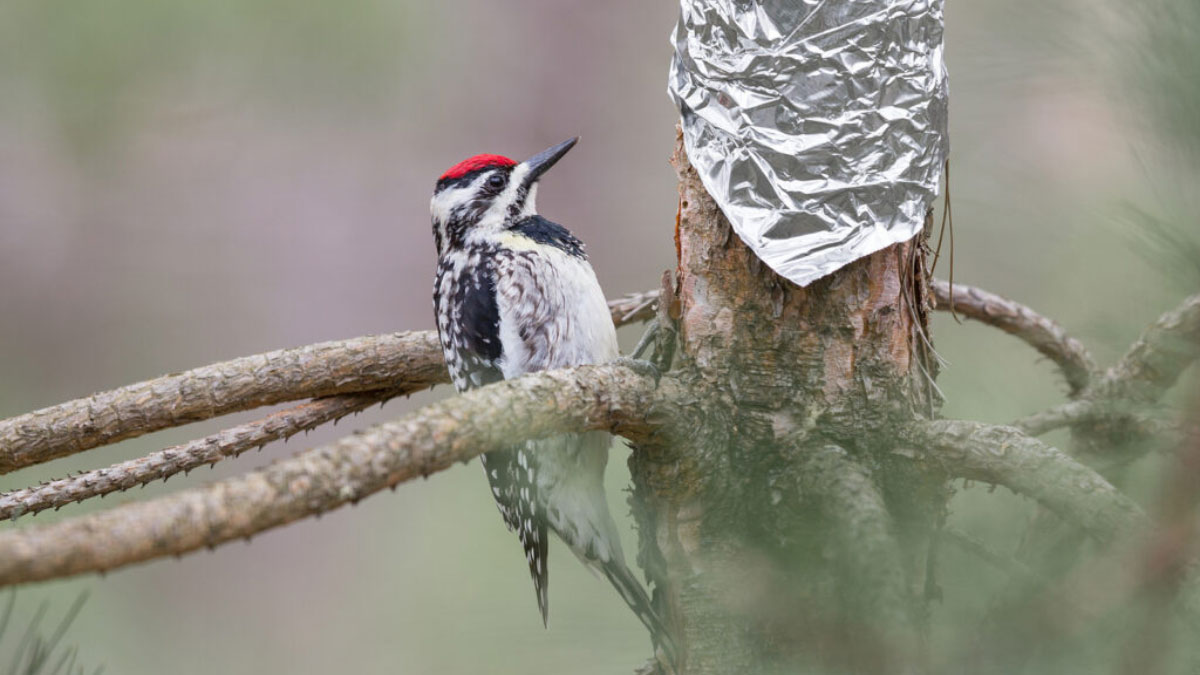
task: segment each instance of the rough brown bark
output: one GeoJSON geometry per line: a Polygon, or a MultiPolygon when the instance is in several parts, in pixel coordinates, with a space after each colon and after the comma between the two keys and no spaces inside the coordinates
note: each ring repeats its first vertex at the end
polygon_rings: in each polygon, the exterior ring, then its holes
{"type": "Polygon", "coordinates": [[[774,274],[743,245],[704,188],[678,140],[673,161],[680,178],[677,286],[680,377],[696,395],[694,435],[689,446],[636,453],[631,462],[640,509],[644,561],[660,584],[660,597],[682,644],[687,673],[759,672],[810,665],[868,672],[895,671],[910,658],[914,639],[898,649],[897,634],[921,632],[927,539],[945,504],[941,481],[890,463],[878,435],[937,409],[931,379],[935,367],[925,340],[928,288],[917,241],[895,245],[856,262],[803,289],[774,274]],[[877,556],[890,550],[894,575],[863,572],[860,556],[877,556]],[[814,462],[837,477],[817,486],[810,480],[814,462]],[[829,506],[859,504],[855,512],[829,506]]]}

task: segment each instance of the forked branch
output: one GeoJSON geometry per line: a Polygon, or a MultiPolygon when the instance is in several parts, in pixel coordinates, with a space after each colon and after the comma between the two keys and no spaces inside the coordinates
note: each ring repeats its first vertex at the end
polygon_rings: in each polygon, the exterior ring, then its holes
{"type": "Polygon", "coordinates": [[[299,454],[250,473],[202,487],[56,523],[0,532],[0,586],[108,569],[239,539],[356,501],[382,489],[447,468],[483,452],[498,449],[517,441],[568,431],[604,429],[644,442],[682,416],[679,401],[685,399],[683,387],[668,376],[658,383],[622,366],[610,365],[544,372],[491,385],[429,406],[397,420],[299,454]]]}
{"type": "Polygon", "coordinates": [[[1178,441],[1178,428],[1150,413],[1153,407],[1177,381],[1181,374],[1200,357],[1200,294],[1188,298],[1176,308],[1165,313],[1147,328],[1126,354],[1074,400],[1016,421],[1012,424],[1029,435],[1039,435],[1064,426],[1101,423],[1124,433],[1135,433],[1144,436],[1168,436],[1167,441],[1178,441]]]}
{"type": "MultiPolygon", "coordinates": [[[[942,420],[914,423],[905,430],[906,439],[921,450],[897,450],[903,455],[945,472],[950,477],[965,478],[1004,486],[1035,500],[1067,522],[1080,527],[1101,544],[1109,544],[1122,540],[1137,542],[1137,537],[1151,536],[1156,526],[1136,504],[1093,470],[1064,453],[1014,428],[961,420],[942,420]]],[[[1180,587],[1178,606],[1194,621],[1200,620],[1200,576],[1192,572],[1180,587]]]]}

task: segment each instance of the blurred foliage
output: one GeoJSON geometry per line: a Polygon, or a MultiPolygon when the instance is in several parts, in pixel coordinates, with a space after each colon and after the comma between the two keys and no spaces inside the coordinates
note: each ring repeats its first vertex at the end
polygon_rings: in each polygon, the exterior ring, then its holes
{"type": "Polygon", "coordinates": [[[1119,65],[1117,82],[1124,89],[1122,96],[1144,115],[1143,125],[1169,147],[1172,154],[1190,163],[1192,168],[1200,168],[1200,34],[1200,4],[1192,0],[1150,0],[1134,5],[1119,5],[1117,22],[1122,29],[1113,32],[1110,52],[1119,65]]]}
{"type": "Polygon", "coordinates": [[[1153,150],[1136,152],[1133,159],[1153,176],[1150,197],[1120,205],[1115,212],[1118,229],[1128,233],[1133,249],[1162,274],[1164,281],[1188,295],[1200,287],[1200,197],[1194,188],[1200,173],[1200,4],[1191,0],[1151,0],[1134,6],[1121,6],[1110,19],[1107,56],[1113,65],[1109,82],[1113,97],[1124,107],[1135,147],[1149,144],[1153,150]]]}
{"type": "Polygon", "coordinates": [[[386,83],[400,81],[423,44],[410,19],[424,11],[418,6],[381,0],[351,0],[333,3],[320,0],[216,0],[202,3],[160,2],[153,0],[57,1],[15,0],[0,7],[0,77],[33,88],[70,137],[81,144],[113,141],[112,135],[137,122],[138,99],[152,94],[153,90],[197,79],[222,80],[227,87],[254,89],[254,95],[279,104],[312,102],[313,97],[352,96],[361,103],[363,94],[391,92],[386,83]]]}
{"type": "Polygon", "coordinates": [[[8,669],[4,671],[10,675],[99,675],[104,671],[103,665],[90,670],[78,662],[78,646],[63,646],[65,637],[87,600],[87,592],[80,593],[50,633],[46,634],[41,625],[48,608],[48,601],[42,602],[15,643],[6,639],[10,633],[14,634],[20,629],[11,622],[16,604],[16,591],[9,591],[4,607],[0,612],[0,648],[11,653],[8,669]]]}
{"type": "Polygon", "coordinates": [[[1195,223],[1167,222],[1136,206],[1128,205],[1118,211],[1116,217],[1123,230],[1131,233],[1132,249],[1162,274],[1167,283],[1179,288],[1181,293],[1190,294],[1200,287],[1200,230],[1195,223]]]}

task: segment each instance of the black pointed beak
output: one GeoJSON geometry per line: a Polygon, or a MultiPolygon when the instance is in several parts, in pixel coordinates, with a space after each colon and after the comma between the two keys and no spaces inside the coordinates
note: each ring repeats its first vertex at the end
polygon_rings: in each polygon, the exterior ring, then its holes
{"type": "Polygon", "coordinates": [[[531,184],[535,182],[573,147],[579,139],[575,137],[551,147],[533,156],[523,163],[528,169],[525,179],[525,184],[531,184]]]}

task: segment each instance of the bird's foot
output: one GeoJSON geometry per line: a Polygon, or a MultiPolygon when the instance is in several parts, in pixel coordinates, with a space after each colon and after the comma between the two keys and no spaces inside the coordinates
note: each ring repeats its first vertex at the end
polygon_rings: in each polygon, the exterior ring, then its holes
{"type": "Polygon", "coordinates": [[[640,338],[631,355],[632,358],[637,359],[641,358],[646,351],[652,347],[656,347],[658,337],[660,330],[660,322],[656,319],[651,319],[648,323],[646,330],[640,338]]]}
{"type": "Polygon", "coordinates": [[[658,367],[651,361],[627,356],[619,356],[613,362],[613,364],[625,367],[645,377],[649,377],[653,378],[657,387],[661,379],[662,373],[658,367]]]}

